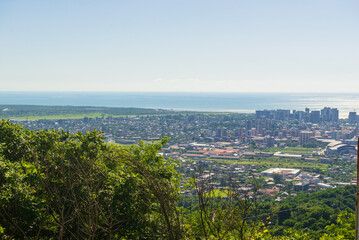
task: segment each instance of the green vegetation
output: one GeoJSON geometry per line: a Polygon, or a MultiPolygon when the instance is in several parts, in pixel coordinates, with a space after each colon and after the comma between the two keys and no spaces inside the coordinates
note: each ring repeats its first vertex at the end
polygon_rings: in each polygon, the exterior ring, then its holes
{"type": "Polygon", "coordinates": [[[1,146],[0,169],[0,219],[1,239],[88,239],[161,238],[178,239],[181,235],[178,212],[176,202],[178,198],[177,187],[179,178],[174,168],[177,164],[169,160],[165,162],[157,153],[165,141],[150,145],[141,144],[127,148],[121,148],[103,143],[103,136],[97,132],[71,134],[61,131],[31,131],[2,120],[0,124],[0,142],[1,146]]]}
{"type": "Polygon", "coordinates": [[[220,198],[226,197],[232,195],[230,194],[234,192],[227,190],[214,189],[216,190],[213,190],[210,192],[211,196],[216,197],[222,197],[220,198]]]}
{"type": "MultiPolygon", "coordinates": [[[[262,151],[267,152],[279,152],[283,153],[300,154],[307,154],[317,150],[316,148],[312,148],[296,147],[288,147],[286,148],[269,148],[265,150],[262,151]]],[[[257,148],[256,151],[259,151],[257,148]]]]}
{"type": "Polygon", "coordinates": [[[270,157],[255,157],[253,158],[243,158],[238,162],[241,164],[253,164],[259,166],[261,169],[281,167],[286,168],[297,168],[305,170],[309,170],[318,169],[325,170],[331,165],[317,162],[311,163],[313,162],[308,162],[304,160],[292,159],[288,158],[270,157]]]}
{"type": "Polygon", "coordinates": [[[154,115],[172,114],[185,113],[189,112],[178,112],[167,110],[157,109],[135,108],[121,108],[107,107],[73,106],[48,106],[26,105],[0,105],[0,119],[30,120],[45,119],[76,119],[85,117],[120,116],[154,115]]]}
{"type": "Polygon", "coordinates": [[[178,163],[170,159],[166,160],[157,153],[165,143],[167,139],[151,144],[141,142],[137,145],[125,147],[105,143],[101,133],[94,131],[85,134],[51,130],[32,131],[6,121],[0,121],[0,239],[7,239],[305,239],[351,239],[353,234],[353,219],[355,186],[327,190],[311,194],[302,193],[274,204],[271,198],[265,198],[260,201],[256,201],[257,191],[262,184],[261,179],[251,178],[244,182],[253,187],[251,193],[237,189],[241,179],[232,178],[233,184],[228,190],[217,190],[203,179],[190,179],[185,187],[195,194],[191,196],[179,196],[181,180],[180,175],[176,170],[178,163]]]}
{"type": "Polygon", "coordinates": [[[304,160],[291,159],[287,158],[271,157],[244,157],[238,160],[233,159],[213,159],[207,158],[206,160],[214,162],[222,163],[227,164],[233,164],[252,165],[256,165],[259,170],[264,170],[270,168],[282,167],[283,168],[297,168],[305,170],[325,171],[331,166],[330,164],[315,162],[308,162],[304,160]]]}
{"type": "MultiPolygon", "coordinates": [[[[336,234],[331,230],[337,228],[338,221],[337,219],[355,213],[355,198],[356,186],[348,186],[344,188],[336,188],[309,194],[307,193],[302,193],[293,197],[289,197],[281,202],[273,205],[273,202],[268,202],[260,204],[257,209],[264,220],[270,216],[271,223],[268,227],[273,235],[282,236],[287,228],[292,228],[296,231],[300,231],[304,230],[310,235],[312,239],[318,239],[326,234],[332,236],[336,234]]],[[[354,222],[350,222],[346,227],[347,230],[354,228],[354,222]]],[[[354,236],[354,232],[349,232],[349,231],[344,234],[354,236]]],[[[348,240],[353,238],[344,238],[348,240]]]]}

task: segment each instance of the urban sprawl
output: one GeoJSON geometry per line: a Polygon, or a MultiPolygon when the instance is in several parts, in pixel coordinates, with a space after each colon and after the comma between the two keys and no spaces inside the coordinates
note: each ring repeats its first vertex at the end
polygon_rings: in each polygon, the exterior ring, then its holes
{"type": "MultiPolygon", "coordinates": [[[[73,132],[82,132],[91,131],[95,129],[103,132],[107,142],[115,144],[126,145],[136,144],[141,140],[148,144],[159,140],[165,136],[169,137],[169,142],[163,148],[161,153],[166,158],[176,159],[182,164],[178,167],[183,177],[183,184],[187,178],[194,177],[209,182],[214,189],[224,190],[229,187],[231,176],[236,175],[239,188],[250,196],[255,190],[258,198],[272,197],[278,202],[290,195],[295,195],[301,191],[313,192],[345,185],[356,184],[355,174],[356,164],[356,146],[358,139],[358,117],[355,112],[350,112],[347,119],[339,119],[339,109],[326,107],[318,112],[307,108],[303,111],[277,110],[257,110],[255,114],[215,113],[195,113],[117,117],[107,116],[93,118],[25,121],[16,121],[30,129],[55,129],[73,132]],[[261,183],[259,189],[254,190],[251,178],[259,179],[261,183]]],[[[182,194],[189,195],[195,194],[182,184],[182,194]]]]}

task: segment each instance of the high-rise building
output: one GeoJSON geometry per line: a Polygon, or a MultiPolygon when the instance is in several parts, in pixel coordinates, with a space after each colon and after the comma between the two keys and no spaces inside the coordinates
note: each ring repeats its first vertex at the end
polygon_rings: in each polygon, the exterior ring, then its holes
{"type": "Polygon", "coordinates": [[[216,133],[216,137],[222,137],[222,129],[221,128],[217,128],[216,133]]]}
{"type": "Polygon", "coordinates": [[[290,114],[290,110],[287,110],[280,109],[276,110],[276,118],[274,119],[279,120],[285,120],[289,119],[290,114]]]}
{"type": "Polygon", "coordinates": [[[304,117],[305,112],[303,111],[296,111],[294,112],[293,110],[293,119],[301,120],[305,118],[304,117]]]}
{"type": "Polygon", "coordinates": [[[323,121],[328,122],[338,122],[339,118],[339,112],[337,108],[335,108],[325,107],[325,108],[321,110],[321,117],[323,121]]]}
{"type": "Polygon", "coordinates": [[[330,113],[329,118],[331,122],[338,122],[339,120],[339,110],[336,108],[332,108],[334,109],[331,109],[330,113]]]}
{"type": "Polygon", "coordinates": [[[242,133],[242,129],[236,128],[235,131],[235,136],[237,136],[237,137],[241,135],[242,133]]]}
{"type": "Polygon", "coordinates": [[[223,127],[224,128],[217,128],[216,133],[216,137],[223,137],[227,136],[227,128],[223,127]]]}
{"type": "Polygon", "coordinates": [[[256,133],[258,134],[262,134],[263,136],[263,132],[262,121],[260,120],[256,120],[255,123],[256,133]]]}
{"type": "Polygon", "coordinates": [[[227,132],[227,128],[223,127],[222,130],[222,136],[225,137],[226,137],[228,133],[227,132]]]}
{"type": "Polygon", "coordinates": [[[308,131],[301,131],[300,134],[300,144],[302,144],[310,142],[310,137],[313,135],[312,132],[308,131]]]}
{"type": "Polygon", "coordinates": [[[329,121],[330,121],[329,117],[331,108],[327,107],[325,107],[325,108],[321,110],[321,117],[322,121],[328,122],[329,121]]]}
{"type": "Polygon", "coordinates": [[[267,119],[265,122],[265,126],[266,130],[268,130],[272,128],[272,124],[273,125],[271,120],[267,119]]]}
{"type": "Polygon", "coordinates": [[[353,124],[357,122],[357,113],[355,112],[349,112],[348,120],[350,124],[353,124]]]}
{"type": "Polygon", "coordinates": [[[251,120],[246,120],[245,126],[246,130],[251,130],[252,128],[252,124],[251,120]]]}
{"type": "Polygon", "coordinates": [[[266,118],[270,118],[270,115],[271,111],[267,110],[256,110],[256,117],[257,119],[266,118]]]}
{"type": "Polygon", "coordinates": [[[250,130],[250,134],[249,135],[251,136],[255,136],[257,132],[256,129],[257,128],[253,128],[250,130]]]}
{"type": "Polygon", "coordinates": [[[320,111],[312,111],[310,114],[310,122],[315,123],[319,123],[320,121],[320,111]]]}

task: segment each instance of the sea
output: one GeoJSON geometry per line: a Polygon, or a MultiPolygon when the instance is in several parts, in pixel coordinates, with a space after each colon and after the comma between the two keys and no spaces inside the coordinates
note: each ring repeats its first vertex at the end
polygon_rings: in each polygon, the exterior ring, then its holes
{"type": "Polygon", "coordinates": [[[253,113],[257,110],[287,109],[294,110],[303,110],[308,107],[311,110],[319,110],[326,107],[338,108],[339,112],[340,118],[347,118],[349,112],[359,110],[359,93],[197,93],[151,92],[0,92],[0,105],[12,104],[23,105],[39,105],[62,106],[92,106],[115,107],[131,107],[161,109],[165,109],[177,111],[184,110],[195,111],[218,112],[253,113]]]}

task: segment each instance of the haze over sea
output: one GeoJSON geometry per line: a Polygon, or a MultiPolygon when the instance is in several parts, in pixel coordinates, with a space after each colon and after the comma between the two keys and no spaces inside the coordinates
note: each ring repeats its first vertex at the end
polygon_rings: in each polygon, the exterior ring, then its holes
{"type": "Polygon", "coordinates": [[[319,110],[324,107],[330,107],[339,108],[340,118],[347,118],[349,112],[359,108],[359,94],[351,93],[174,93],[170,92],[166,93],[144,92],[0,92],[0,104],[36,105],[81,106],[129,107],[182,110],[225,112],[229,112],[252,113],[256,110],[269,109],[277,109],[304,110],[307,106],[312,110],[319,110]]]}

